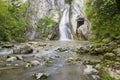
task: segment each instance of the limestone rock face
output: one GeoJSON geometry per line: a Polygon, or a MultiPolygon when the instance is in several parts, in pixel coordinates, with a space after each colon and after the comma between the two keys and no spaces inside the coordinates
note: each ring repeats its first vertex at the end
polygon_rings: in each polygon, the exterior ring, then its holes
{"type": "MultiPolygon", "coordinates": [[[[63,12],[65,9],[65,5],[68,4],[65,0],[31,0],[29,4],[28,8],[26,12],[27,16],[29,14],[30,25],[32,25],[28,28],[30,29],[27,29],[26,34],[27,37],[31,40],[35,38],[36,36],[37,35],[39,34],[37,33],[43,30],[39,30],[37,27],[37,24],[39,20],[46,17],[47,16],[49,17],[57,23],[59,24],[59,22],[61,19],[63,12]]],[[[85,1],[83,0],[73,0],[71,4],[70,3],[71,8],[70,13],[71,30],[74,37],[74,39],[78,39],[80,40],[84,39],[88,39],[88,36],[90,32],[90,23],[88,19],[87,19],[83,10],[83,6],[85,1]],[[81,25],[78,25],[78,23],[82,23],[77,20],[81,18],[85,19],[82,21],[85,22],[81,25]]],[[[50,29],[48,30],[52,31],[50,30],[55,30],[56,26],[55,28],[53,28],[54,26],[50,29]]],[[[50,35],[49,31],[47,35],[49,36],[45,36],[46,38],[50,37],[49,33],[50,35]]],[[[59,37],[59,31],[60,30],[56,29],[58,33],[57,33],[59,37]]],[[[58,25],[57,28],[59,27],[58,25]]],[[[44,25],[43,27],[45,27],[44,25]]]]}
{"type": "Polygon", "coordinates": [[[89,36],[90,32],[91,24],[85,15],[85,13],[83,9],[85,2],[85,0],[73,0],[72,4],[71,8],[72,7],[71,11],[72,9],[71,13],[72,11],[71,18],[71,23],[73,31],[73,32],[78,40],[87,40],[89,36]]]}

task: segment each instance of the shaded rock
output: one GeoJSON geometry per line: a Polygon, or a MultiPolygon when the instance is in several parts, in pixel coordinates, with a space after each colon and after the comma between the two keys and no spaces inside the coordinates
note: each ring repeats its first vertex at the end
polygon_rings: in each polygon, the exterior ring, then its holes
{"type": "Polygon", "coordinates": [[[120,56],[120,48],[116,48],[118,49],[114,49],[113,51],[119,58],[120,56]]]}
{"type": "Polygon", "coordinates": [[[15,57],[11,57],[6,60],[8,62],[12,62],[18,59],[15,57]]]}
{"type": "Polygon", "coordinates": [[[64,52],[68,50],[64,48],[63,48],[58,48],[57,51],[62,52],[64,52]]]}
{"type": "Polygon", "coordinates": [[[90,60],[89,63],[90,65],[94,65],[100,63],[102,61],[98,60],[90,60]]]}
{"type": "Polygon", "coordinates": [[[115,60],[116,56],[115,58],[115,54],[111,53],[107,53],[105,54],[104,55],[104,59],[113,60],[115,60]]]}
{"type": "Polygon", "coordinates": [[[75,61],[81,61],[81,58],[75,58],[75,61]]]}
{"type": "Polygon", "coordinates": [[[25,66],[25,68],[28,68],[33,66],[29,63],[28,62],[25,66]]]}
{"type": "Polygon", "coordinates": [[[17,60],[23,60],[23,57],[20,55],[16,55],[17,60]]]}
{"type": "Polygon", "coordinates": [[[48,78],[48,74],[46,73],[36,73],[32,75],[34,76],[32,77],[35,77],[37,79],[44,79],[48,78]]]}
{"type": "Polygon", "coordinates": [[[49,58],[45,58],[44,61],[47,63],[52,63],[54,59],[55,58],[50,57],[49,58]]]}
{"type": "Polygon", "coordinates": [[[29,46],[25,45],[27,46],[18,46],[13,49],[13,53],[16,54],[29,54],[33,52],[33,49],[29,46]]]}
{"type": "Polygon", "coordinates": [[[91,51],[89,49],[84,47],[81,47],[75,51],[76,53],[81,54],[89,53],[91,51]]]}
{"type": "Polygon", "coordinates": [[[40,65],[40,62],[36,60],[32,60],[34,61],[30,61],[30,63],[33,67],[34,66],[40,65]]]}
{"type": "Polygon", "coordinates": [[[15,46],[12,44],[6,44],[1,46],[3,47],[1,48],[11,48],[15,46]]]}
{"type": "Polygon", "coordinates": [[[46,44],[39,44],[40,47],[44,47],[48,45],[46,44]]]}

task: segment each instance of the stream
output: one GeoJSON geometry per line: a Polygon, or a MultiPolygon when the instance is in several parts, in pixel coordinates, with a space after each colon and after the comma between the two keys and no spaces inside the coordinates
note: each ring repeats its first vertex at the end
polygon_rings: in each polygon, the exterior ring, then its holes
{"type": "MultiPolygon", "coordinates": [[[[10,56],[14,56],[19,55],[17,54],[12,54],[6,53],[8,52],[4,50],[0,51],[0,80],[38,80],[32,76],[34,75],[32,74],[39,73],[47,73],[49,77],[43,80],[94,80],[92,76],[93,75],[88,75],[84,73],[85,68],[86,70],[86,65],[83,64],[82,61],[75,61],[74,59],[80,58],[83,59],[87,59],[91,58],[92,59],[96,59],[96,57],[88,55],[80,55],[76,54],[73,50],[82,46],[85,46],[90,44],[89,42],[85,41],[82,42],[78,41],[45,41],[39,42],[41,41],[38,41],[34,42],[30,42],[21,44],[19,45],[28,44],[32,46],[34,50],[33,53],[29,54],[19,54],[20,55],[23,57],[23,60],[16,60],[11,62],[7,62],[6,59],[6,57],[10,56]],[[30,66],[25,66],[31,61],[33,61],[36,60],[40,62],[40,64],[38,65],[28,67],[30,66]],[[65,49],[63,51],[59,50],[61,49],[65,49]],[[10,69],[9,70],[9,67],[14,67],[10,69]],[[4,69],[4,68],[8,67],[8,69],[4,69]],[[4,56],[3,54],[4,52],[4,56]],[[2,69],[3,68],[3,71],[2,69]]],[[[9,52],[12,50],[8,50],[9,52]]]]}

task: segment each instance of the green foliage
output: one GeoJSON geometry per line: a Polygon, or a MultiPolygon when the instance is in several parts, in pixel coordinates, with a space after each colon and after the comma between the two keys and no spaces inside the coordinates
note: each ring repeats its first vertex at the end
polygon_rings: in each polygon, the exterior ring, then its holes
{"type": "Polygon", "coordinates": [[[110,76],[106,71],[101,71],[101,73],[100,80],[116,80],[110,76]]]}
{"type": "Polygon", "coordinates": [[[73,0],[65,0],[65,2],[71,4],[73,0]]]}
{"type": "Polygon", "coordinates": [[[38,34],[37,38],[41,39],[45,39],[43,38],[48,37],[49,34],[51,34],[51,31],[56,24],[57,22],[52,19],[51,17],[47,16],[43,17],[45,18],[39,19],[39,20],[37,24],[38,30],[37,28],[38,32],[37,30],[38,34]]]}
{"type": "Polygon", "coordinates": [[[118,8],[115,0],[87,0],[85,8],[86,13],[89,19],[91,20],[92,24],[92,28],[93,34],[96,34],[96,39],[102,39],[104,38],[104,34],[107,33],[111,34],[109,35],[111,36],[120,35],[120,17],[119,10],[118,8]]]}
{"type": "Polygon", "coordinates": [[[44,33],[48,32],[51,27],[56,23],[54,20],[47,16],[46,17],[39,20],[37,26],[37,27],[41,29],[42,28],[44,28],[44,33]]]}
{"type": "Polygon", "coordinates": [[[14,3],[13,5],[13,2],[8,1],[10,2],[6,4],[7,3],[1,0],[0,1],[0,9],[1,7],[0,12],[0,40],[3,41],[9,41],[18,40],[18,38],[25,38],[25,30],[28,24],[27,23],[23,16],[24,11],[25,7],[25,4],[17,6],[16,7],[14,3]]]}

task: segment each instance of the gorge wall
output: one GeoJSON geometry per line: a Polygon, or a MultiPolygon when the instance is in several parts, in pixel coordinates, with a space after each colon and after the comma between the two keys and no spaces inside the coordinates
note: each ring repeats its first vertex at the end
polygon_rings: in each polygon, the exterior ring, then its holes
{"type": "Polygon", "coordinates": [[[89,36],[90,32],[90,28],[91,26],[89,21],[86,17],[83,9],[84,4],[84,0],[72,0],[72,2],[70,3],[66,0],[36,0],[32,1],[32,0],[29,3],[29,4],[26,11],[27,14],[29,19],[30,25],[26,32],[27,37],[31,40],[36,39],[50,40],[59,39],[59,24],[61,20],[61,18],[65,9],[65,5],[68,4],[70,5],[70,16],[69,14],[70,20],[69,20],[70,22],[70,27],[72,34],[74,38],[74,39],[83,40],[87,40],[89,36]],[[41,25],[40,26],[40,27],[37,26],[41,25]]]}

